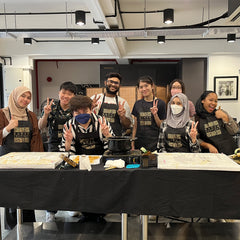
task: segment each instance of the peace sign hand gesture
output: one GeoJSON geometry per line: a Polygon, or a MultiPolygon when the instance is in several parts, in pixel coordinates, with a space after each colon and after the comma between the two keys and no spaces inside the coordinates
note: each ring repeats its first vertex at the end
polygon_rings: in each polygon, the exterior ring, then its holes
{"type": "Polygon", "coordinates": [[[190,132],[190,136],[193,143],[197,142],[196,141],[198,132],[197,129],[198,122],[194,123],[193,121],[192,124],[190,132]]]}
{"type": "Polygon", "coordinates": [[[105,117],[103,115],[102,120],[100,117],[98,120],[101,127],[102,133],[105,137],[109,137],[113,136],[110,134],[108,125],[107,125],[105,117]]]}
{"type": "Polygon", "coordinates": [[[68,129],[66,124],[64,124],[64,131],[65,129],[64,133],[64,137],[66,142],[71,144],[73,137],[72,130],[72,126],[70,123],[69,128],[70,129],[68,129]]]}
{"type": "Polygon", "coordinates": [[[153,107],[150,108],[150,110],[154,117],[157,113],[158,111],[157,105],[158,103],[158,100],[154,99],[153,102],[153,107]]]}
{"type": "Polygon", "coordinates": [[[100,98],[100,94],[97,98],[97,92],[94,96],[94,98],[92,100],[92,109],[93,109],[98,106],[98,103],[97,103],[100,98]]]}
{"type": "Polygon", "coordinates": [[[49,98],[47,98],[47,103],[44,107],[44,114],[49,115],[49,114],[51,111],[52,110],[51,107],[53,103],[53,99],[54,100],[53,98],[49,104],[49,98]]]}
{"type": "Polygon", "coordinates": [[[121,104],[119,101],[119,107],[117,112],[120,117],[121,117],[125,116],[126,112],[125,108],[124,107],[125,102],[124,100],[121,104]]]}

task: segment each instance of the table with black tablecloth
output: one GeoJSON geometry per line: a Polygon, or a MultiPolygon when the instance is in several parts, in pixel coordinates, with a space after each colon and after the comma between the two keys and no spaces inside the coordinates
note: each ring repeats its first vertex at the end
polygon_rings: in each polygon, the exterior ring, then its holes
{"type": "Polygon", "coordinates": [[[73,210],[101,213],[121,213],[140,214],[147,215],[152,214],[164,216],[199,217],[226,218],[240,218],[240,210],[239,206],[240,198],[240,172],[220,171],[180,170],[140,169],[114,169],[106,171],[102,165],[94,166],[91,172],[76,169],[61,170],[57,169],[46,170],[40,169],[0,169],[0,189],[1,193],[0,202],[0,207],[8,207],[24,209],[73,210]]]}

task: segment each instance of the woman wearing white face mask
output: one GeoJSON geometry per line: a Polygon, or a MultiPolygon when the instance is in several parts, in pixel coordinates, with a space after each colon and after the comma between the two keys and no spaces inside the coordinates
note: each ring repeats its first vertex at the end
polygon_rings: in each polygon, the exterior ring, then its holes
{"type": "MultiPolygon", "coordinates": [[[[167,97],[167,102],[169,102],[172,96],[173,96],[178,93],[182,93],[185,94],[185,85],[183,81],[179,79],[175,79],[170,83],[169,87],[169,91],[170,89],[169,93],[167,97]]],[[[190,117],[193,121],[194,118],[195,113],[196,115],[195,107],[192,101],[188,100],[189,106],[189,113],[190,117]]]]}
{"type": "Polygon", "coordinates": [[[197,129],[198,121],[196,124],[190,119],[189,114],[189,107],[188,98],[182,93],[178,93],[171,98],[168,104],[167,109],[167,117],[165,121],[161,125],[159,137],[158,146],[159,152],[200,152],[200,147],[197,138],[197,129]]]}

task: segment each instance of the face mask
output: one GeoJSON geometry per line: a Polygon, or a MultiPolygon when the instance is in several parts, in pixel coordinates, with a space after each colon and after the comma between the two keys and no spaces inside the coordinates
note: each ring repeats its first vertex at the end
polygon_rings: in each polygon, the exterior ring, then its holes
{"type": "Polygon", "coordinates": [[[175,104],[171,104],[170,108],[171,106],[171,110],[174,116],[175,115],[176,115],[182,112],[183,108],[183,106],[180,106],[175,104]]]}
{"type": "Polygon", "coordinates": [[[77,116],[75,116],[76,121],[80,123],[81,124],[86,124],[90,118],[92,116],[89,114],[84,114],[86,113],[82,114],[78,114],[77,116]]]}
{"type": "Polygon", "coordinates": [[[171,95],[173,96],[179,93],[182,93],[182,90],[180,89],[171,89],[171,95]]]}

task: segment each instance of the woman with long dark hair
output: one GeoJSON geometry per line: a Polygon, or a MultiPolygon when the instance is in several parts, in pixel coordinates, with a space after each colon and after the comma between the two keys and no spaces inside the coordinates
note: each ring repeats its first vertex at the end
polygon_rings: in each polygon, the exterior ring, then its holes
{"type": "Polygon", "coordinates": [[[196,120],[199,121],[198,128],[199,136],[200,140],[200,144],[203,150],[203,151],[207,151],[211,153],[224,153],[228,155],[233,154],[237,146],[232,136],[232,135],[236,134],[239,128],[236,122],[230,117],[228,113],[221,109],[220,106],[217,110],[218,98],[217,94],[213,91],[205,91],[198,100],[196,104],[196,120]]]}
{"type": "Polygon", "coordinates": [[[132,142],[132,149],[139,149],[143,147],[150,151],[156,150],[159,132],[159,128],[161,123],[166,117],[166,112],[165,105],[164,101],[155,97],[154,92],[154,84],[152,78],[149,76],[143,76],[139,78],[137,87],[143,98],[135,103],[132,112],[133,117],[134,115],[134,122],[132,135],[133,139],[136,137],[138,138],[132,142]]]}

